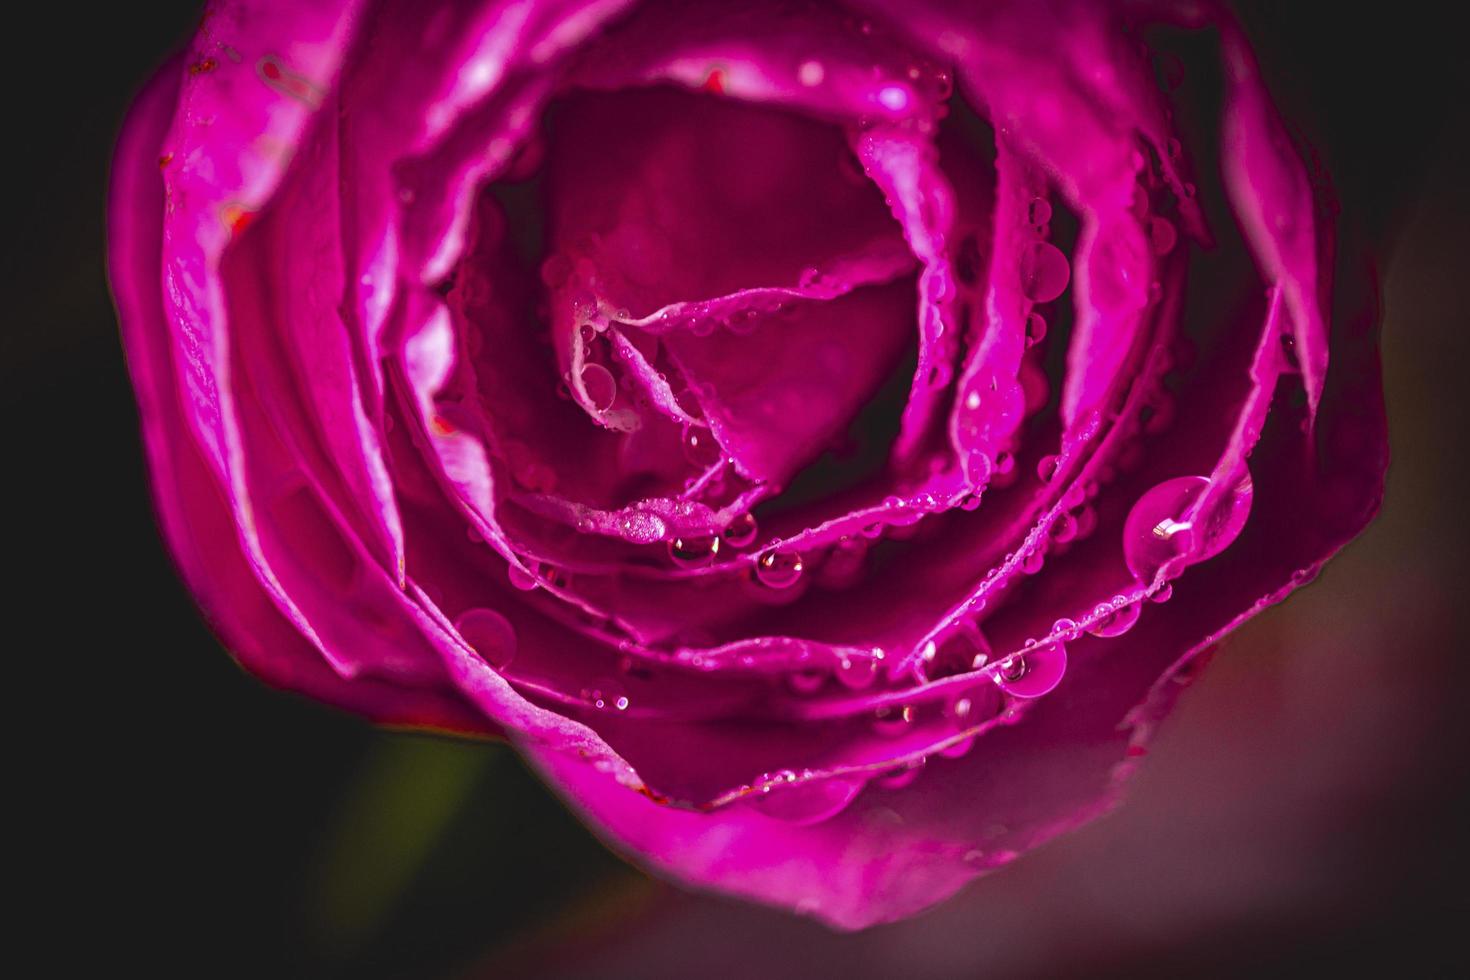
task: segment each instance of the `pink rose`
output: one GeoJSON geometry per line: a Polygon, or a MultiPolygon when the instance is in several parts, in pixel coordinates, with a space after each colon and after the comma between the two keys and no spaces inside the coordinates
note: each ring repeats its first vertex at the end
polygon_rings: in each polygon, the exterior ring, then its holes
{"type": "Polygon", "coordinates": [[[118,147],[111,202],[111,268],[162,527],[183,575],[224,642],[257,677],[389,723],[506,736],[611,844],[658,873],[857,927],[911,914],[1110,806],[1203,654],[1233,627],[1303,583],[1375,513],[1386,455],[1372,296],[1351,279],[1333,297],[1333,238],[1322,194],[1263,89],[1249,48],[1229,14],[1210,3],[691,2],[568,0],[442,4],[223,0],[211,6],[191,47],[141,94],[118,147]],[[1173,39],[1206,31],[1219,60],[1199,65],[1167,54],[1173,39]]]}

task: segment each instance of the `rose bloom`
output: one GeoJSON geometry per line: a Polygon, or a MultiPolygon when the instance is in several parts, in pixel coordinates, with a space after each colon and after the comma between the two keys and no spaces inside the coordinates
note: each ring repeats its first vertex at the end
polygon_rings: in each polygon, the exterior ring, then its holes
{"type": "Polygon", "coordinates": [[[210,6],[187,53],[163,69],[138,98],[117,147],[111,199],[110,265],[162,529],[183,576],[226,646],[253,675],[387,724],[506,737],[610,845],[659,874],[858,927],[912,914],[1110,806],[1191,675],[1223,634],[1310,578],[1376,511],[1386,458],[1371,282],[1354,270],[1335,287],[1331,200],[1269,100],[1248,45],[1229,13],[1209,3],[552,0],[470,3],[224,1],[210,6]]]}

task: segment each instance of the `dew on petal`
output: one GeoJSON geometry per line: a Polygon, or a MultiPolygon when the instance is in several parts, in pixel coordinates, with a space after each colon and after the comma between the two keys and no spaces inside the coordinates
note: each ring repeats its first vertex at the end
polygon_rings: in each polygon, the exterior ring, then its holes
{"type": "Polygon", "coordinates": [[[1038,197],[1031,201],[1027,210],[1027,218],[1030,224],[1037,226],[1044,225],[1052,219],[1052,207],[1046,199],[1038,197]]]}
{"type": "Polygon", "coordinates": [[[517,564],[508,565],[507,575],[512,587],[522,591],[530,591],[535,589],[539,586],[539,582],[534,573],[517,564]]]}
{"type": "Polygon", "coordinates": [[[794,671],[786,675],[786,683],[793,693],[805,696],[813,694],[820,690],[825,684],[829,675],[825,671],[812,669],[794,671]]]}
{"type": "Polygon", "coordinates": [[[1070,266],[1062,252],[1048,242],[1037,241],[1030,244],[1022,253],[1020,263],[1021,289],[1025,296],[1033,302],[1042,303],[1056,299],[1065,290],[1070,278],[1070,266]]]}
{"type": "Polygon", "coordinates": [[[862,656],[845,656],[839,661],[835,675],[843,686],[852,690],[862,690],[871,686],[876,679],[878,668],[878,658],[862,656]]]}
{"type": "Polygon", "coordinates": [[[804,568],[803,558],[799,553],[772,550],[762,554],[756,563],[756,577],[766,587],[774,589],[785,589],[795,585],[800,578],[804,568]]]}
{"type": "Polygon", "coordinates": [[[630,702],[622,687],[617,682],[610,680],[582,689],[581,698],[591,707],[599,711],[622,712],[628,709],[630,702]]]}
{"type": "Polygon", "coordinates": [[[1056,688],[1065,674],[1067,663],[1065,648],[1062,643],[1056,642],[1043,647],[1036,647],[1014,655],[1001,664],[995,675],[995,682],[1000,689],[1013,696],[1027,699],[1043,696],[1056,688]]]}
{"type": "Polygon", "coordinates": [[[1177,232],[1173,224],[1167,219],[1156,216],[1150,219],[1148,230],[1150,245],[1156,254],[1162,256],[1171,252],[1177,243],[1177,232]]]}
{"type": "Polygon", "coordinates": [[[1135,625],[1141,614],[1141,604],[1134,602],[1115,607],[1100,607],[1100,611],[1105,608],[1110,611],[1103,612],[1101,618],[1088,627],[1088,632],[1095,636],[1109,638],[1124,634],[1135,625]]]}
{"type": "Polygon", "coordinates": [[[612,406],[617,396],[617,384],[610,371],[600,364],[588,363],[582,367],[580,377],[591,406],[599,413],[608,411],[612,406]]]}
{"type": "Polygon", "coordinates": [[[1188,476],[1165,481],[1145,492],[1134,505],[1124,524],[1123,539],[1125,563],[1139,581],[1150,582],[1164,566],[1173,563],[1197,563],[1217,555],[1239,535],[1248,517],[1253,497],[1250,481],[1245,479],[1221,501],[1213,514],[1199,515],[1192,521],[1183,519],[1210,484],[1208,477],[1188,476]],[[1194,527],[1195,521],[1203,521],[1204,527],[1194,527]]]}
{"type": "Polygon", "coordinates": [[[914,718],[914,708],[909,705],[886,705],[876,708],[873,714],[872,727],[875,732],[886,737],[901,735],[909,730],[914,718]]]}
{"type": "Polygon", "coordinates": [[[703,469],[713,465],[719,458],[721,450],[713,436],[708,429],[686,424],[682,434],[682,447],[685,458],[692,464],[703,469]]]}
{"type": "Polygon", "coordinates": [[[752,805],[766,816],[782,821],[800,825],[814,824],[831,818],[847,808],[863,788],[866,781],[862,778],[837,776],[799,781],[793,772],[788,780],[783,772],[757,780],[762,789],[752,800],[752,805]]]}
{"type": "Polygon", "coordinates": [[[756,519],[751,513],[745,513],[735,518],[726,526],[721,535],[724,542],[731,547],[738,548],[743,548],[754,542],[758,532],[758,527],[756,519]]]}
{"type": "Polygon", "coordinates": [[[484,608],[475,608],[462,613],[454,622],[455,630],[480,656],[497,669],[505,669],[514,658],[517,647],[517,636],[510,622],[500,613],[484,608]]]}
{"type": "Polygon", "coordinates": [[[718,554],[721,542],[720,537],[712,535],[702,536],[682,536],[671,539],[668,543],[668,551],[670,559],[674,564],[682,568],[696,568],[709,566],[718,554]]]}
{"type": "Polygon", "coordinates": [[[921,757],[912,761],[899,766],[875,780],[875,784],[885,789],[894,790],[903,788],[913,783],[918,777],[926,760],[921,757]]]}
{"type": "Polygon", "coordinates": [[[1040,343],[1045,339],[1047,331],[1047,322],[1040,314],[1033,312],[1027,315],[1025,328],[1026,342],[1027,347],[1032,347],[1040,343]]]}
{"type": "Polygon", "coordinates": [[[978,628],[970,621],[961,621],[944,633],[926,642],[920,650],[920,661],[924,676],[931,680],[979,669],[987,663],[991,653],[988,642],[978,628]]]}

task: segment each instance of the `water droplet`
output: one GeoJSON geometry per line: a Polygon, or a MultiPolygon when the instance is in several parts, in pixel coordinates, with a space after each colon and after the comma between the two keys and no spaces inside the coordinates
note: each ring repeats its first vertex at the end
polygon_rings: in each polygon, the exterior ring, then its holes
{"type": "Polygon", "coordinates": [[[799,553],[771,550],[761,555],[756,563],[756,577],[766,587],[774,589],[785,589],[795,585],[800,578],[804,567],[803,559],[799,553]]]}
{"type": "Polygon", "coordinates": [[[617,396],[617,384],[610,371],[600,364],[588,363],[581,368],[580,378],[590,403],[594,410],[600,413],[605,412],[611,408],[617,396]]]}
{"type": "Polygon", "coordinates": [[[668,550],[671,561],[680,568],[697,568],[709,565],[718,554],[721,540],[718,536],[680,536],[669,541],[668,550]]]}
{"type": "Polygon", "coordinates": [[[1000,689],[1013,696],[1027,699],[1043,696],[1056,688],[1065,674],[1067,662],[1065,648],[1062,643],[1056,642],[1043,647],[1034,648],[1012,656],[1002,664],[995,676],[995,682],[1000,689]]]}
{"type": "Polygon", "coordinates": [[[787,684],[794,693],[804,696],[814,694],[824,686],[828,677],[826,672],[816,669],[796,670],[787,675],[787,684]]]}
{"type": "Polygon", "coordinates": [[[538,587],[539,583],[534,573],[517,564],[508,564],[507,574],[511,585],[520,591],[531,591],[538,587]]]}
{"type": "Polygon", "coordinates": [[[1037,464],[1037,474],[1039,479],[1044,483],[1050,482],[1056,472],[1060,459],[1058,455],[1050,454],[1041,457],[1037,464]]]}
{"type": "Polygon", "coordinates": [[[1135,602],[1113,607],[1100,607],[1111,609],[1088,628],[1088,632],[1099,637],[1114,637],[1125,633],[1135,625],[1141,614],[1141,605],[1135,602]]]}
{"type": "Polygon", "coordinates": [[[879,663],[878,658],[862,656],[856,657],[849,656],[841,659],[837,665],[836,676],[843,686],[852,690],[862,690],[871,686],[876,679],[879,663]]]}
{"type": "Polygon", "coordinates": [[[1084,539],[1090,536],[1096,529],[1098,522],[1098,517],[1096,509],[1090,506],[1084,506],[1075,513],[1075,532],[1074,537],[1078,539],[1084,539]]]}
{"type": "Polygon", "coordinates": [[[1022,571],[1028,575],[1034,575],[1040,572],[1044,564],[1045,558],[1044,552],[1040,547],[1036,547],[1025,555],[1022,561],[1022,571]]]}
{"type": "MultiPolygon", "coordinates": [[[[945,706],[945,716],[958,731],[966,731],[974,728],[996,715],[1002,706],[1002,697],[998,688],[991,683],[971,688],[951,698],[945,706]]],[[[966,754],[973,746],[975,739],[971,734],[940,750],[940,754],[948,758],[957,758],[966,754]]]]}
{"type": "Polygon", "coordinates": [[[978,628],[970,621],[961,621],[945,633],[925,643],[920,652],[925,677],[934,680],[978,669],[987,662],[991,652],[989,645],[978,628]]]}
{"type": "Polygon", "coordinates": [[[1070,276],[1070,266],[1062,252],[1048,242],[1038,241],[1030,244],[1023,252],[1020,259],[1021,289],[1025,296],[1033,302],[1040,303],[1050,302],[1060,296],[1067,286],[1070,276]]]}
{"type": "Polygon", "coordinates": [[[1149,583],[1166,565],[1202,562],[1224,550],[1240,533],[1248,517],[1253,497],[1250,481],[1246,479],[1221,501],[1213,514],[1199,515],[1192,520],[1185,520],[1186,515],[1211,483],[1207,477],[1189,476],[1165,481],[1145,492],[1133,506],[1125,522],[1123,533],[1124,558],[1129,569],[1139,581],[1149,583]]]}
{"type": "Polygon", "coordinates": [[[630,702],[622,687],[614,681],[603,681],[594,686],[582,689],[581,698],[591,707],[600,711],[622,712],[627,710],[630,702]]]}
{"type": "Polygon", "coordinates": [[[1063,511],[1055,517],[1050,527],[1050,534],[1053,541],[1060,543],[1065,543],[1074,539],[1077,535],[1077,522],[1071,513],[1063,511]]]}
{"type": "Polygon", "coordinates": [[[908,705],[883,705],[874,710],[872,723],[873,731],[886,737],[898,736],[908,731],[913,721],[914,709],[908,705]]]}
{"type": "Polygon", "coordinates": [[[783,773],[760,778],[756,783],[762,787],[760,793],[752,799],[752,804],[768,817],[800,825],[814,824],[830,818],[843,811],[861,791],[866,781],[860,778],[839,776],[801,780],[794,773],[783,773]]]}
{"type": "Polygon", "coordinates": [[[1150,601],[1161,604],[1168,601],[1172,597],[1173,589],[1172,584],[1166,582],[1160,588],[1150,595],[1150,601]]]}
{"type": "Polygon", "coordinates": [[[824,80],[825,72],[820,62],[809,60],[798,66],[798,79],[801,84],[810,87],[818,86],[824,80]]]}
{"type": "Polygon", "coordinates": [[[1028,206],[1027,215],[1028,222],[1034,226],[1040,226],[1046,224],[1052,218],[1052,207],[1046,199],[1038,197],[1032,200],[1028,206]]]}
{"type": "Polygon", "coordinates": [[[513,660],[517,646],[517,636],[509,621],[500,613],[484,608],[475,608],[462,613],[454,622],[455,631],[483,658],[498,670],[504,669],[513,660]]]}
{"type": "Polygon", "coordinates": [[[682,446],[685,459],[700,469],[706,469],[718,460],[721,452],[718,444],[709,430],[687,424],[682,431],[682,446]]]}
{"type": "Polygon", "coordinates": [[[1028,348],[1037,345],[1045,339],[1047,331],[1047,324],[1045,319],[1039,314],[1033,312],[1027,315],[1025,327],[1025,341],[1028,348]]]}
{"type": "Polygon", "coordinates": [[[1173,224],[1166,219],[1155,216],[1150,219],[1148,229],[1150,244],[1154,252],[1161,256],[1169,254],[1177,244],[1177,232],[1173,224]]]}
{"type": "Polygon", "coordinates": [[[876,779],[875,783],[885,789],[894,790],[903,788],[913,783],[918,777],[925,762],[925,758],[921,757],[897,767],[886,774],[876,779]]]}
{"type": "Polygon", "coordinates": [[[733,519],[722,532],[722,538],[727,545],[736,548],[742,548],[751,544],[756,538],[758,531],[757,519],[750,513],[745,513],[733,519]]]}
{"type": "Polygon", "coordinates": [[[1180,140],[1174,137],[1169,137],[1166,141],[1166,151],[1169,157],[1175,159],[1180,157],[1182,150],[1182,146],[1180,140]]]}
{"type": "Polygon", "coordinates": [[[827,554],[818,572],[818,583],[827,588],[846,588],[855,584],[864,574],[868,546],[866,540],[844,535],[827,554]]]}

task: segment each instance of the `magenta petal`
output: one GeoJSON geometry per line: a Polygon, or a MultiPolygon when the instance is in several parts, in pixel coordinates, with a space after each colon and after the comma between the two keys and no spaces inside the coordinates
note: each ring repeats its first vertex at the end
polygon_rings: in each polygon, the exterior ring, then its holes
{"type": "Polygon", "coordinates": [[[274,686],[302,692],[386,723],[488,734],[498,729],[446,684],[423,690],[365,677],[345,677],[330,668],[296,625],[287,620],[260,584],[243,549],[223,490],[184,419],[165,329],[164,296],[158,287],[164,188],[157,169],[158,146],[173,111],[178,64],[165,68],[149,85],[127,119],[115,156],[112,193],[116,205],[109,214],[109,269],[131,373],[133,377],[159,521],[179,570],[226,646],[248,670],[274,686]]]}
{"type": "Polygon", "coordinates": [[[884,380],[892,364],[911,338],[912,284],[908,281],[869,287],[832,301],[795,303],[783,311],[758,317],[748,333],[717,331],[704,337],[685,332],[664,338],[673,357],[693,385],[715,437],[748,477],[781,484],[832,441],[884,380]]]}
{"type": "Polygon", "coordinates": [[[1347,379],[1328,408],[1334,421],[1328,457],[1319,465],[1302,452],[1304,437],[1290,419],[1276,424],[1255,457],[1257,510],[1272,516],[1253,524],[1225,555],[1181,580],[1171,601],[1149,610],[1132,631],[1116,639],[1086,638],[1074,644],[1066,679],[1014,725],[993,729],[975,749],[958,759],[933,758],[913,784],[890,792],[870,785],[843,812],[816,824],[795,824],[749,810],[694,813],[669,808],[627,791],[563,754],[530,752],[545,776],[593,821],[610,843],[676,878],[812,914],[842,928],[855,928],[908,916],[950,895],[964,883],[1111,807],[1160,721],[1190,678],[1199,655],[1244,618],[1309,579],[1318,565],[1359,530],[1378,506],[1384,461],[1381,453],[1361,454],[1363,445],[1382,445],[1383,425],[1369,318],[1344,329],[1349,363],[1338,364],[1347,379]],[[1363,401],[1380,409],[1363,414],[1363,401]]]}
{"type": "Polygon", "coordinates": [[[1368,282],[1332,279],[1332,229],[1236,24],[1213,3],[851,1],[850,5],[539,0],[428,7],[403,1],[285,5],[231,0],[211,6],[188,58],[155,79],[127,123],[113,176],[110,265],[164,536],[211,622],[251,672],[377,720],[509,736],[612,844],[670,877],[858,927],[911,914],[1109,807],[1200,659],[1226,632],[1309,579],[1375,512],[1387,458],[1368,282]],[[1221,160],[1201,162],[1198,188],[1144,43],[1151,21],[1219,32],[1223,69],[1221,160]],[[1213,242],[1199,202],[1232,211],[1213,242]]]}

